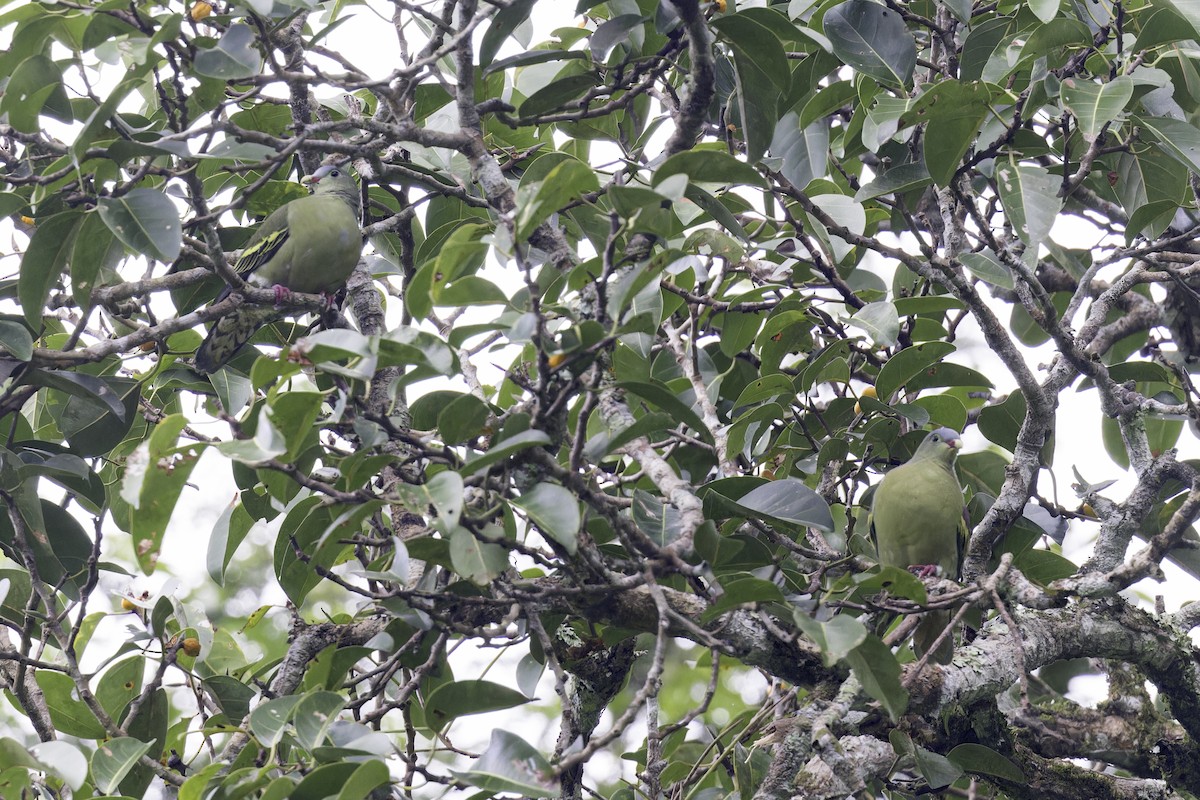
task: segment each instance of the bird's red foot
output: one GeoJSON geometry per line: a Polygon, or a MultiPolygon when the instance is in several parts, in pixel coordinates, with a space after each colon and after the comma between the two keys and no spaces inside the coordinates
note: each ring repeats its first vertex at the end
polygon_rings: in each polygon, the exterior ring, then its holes
{"type": "Polygon", "coordinates": [[[328,311],[335,308],[336,298],[336,292],[322,291],[320,295],[322,299],[323,310],[328,311]]]}
{"type": "Polygon", "coordinates": [[[275,300],[275,306],[278,307],[290,304],[292,295],[291,291],[286,287],[278,284],[274,284],[273,289],[275,300]]]}
{"type": "Polygon", "coordinates": [[[912,565],[907,569],[920,579],[924,580],[937,574],[939,567],[935,564],[927,564],[923,565],[912,565]]]}

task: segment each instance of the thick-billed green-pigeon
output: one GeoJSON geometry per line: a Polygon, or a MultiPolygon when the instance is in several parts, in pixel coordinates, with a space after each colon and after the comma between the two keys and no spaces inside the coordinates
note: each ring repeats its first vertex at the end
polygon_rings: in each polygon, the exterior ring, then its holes
{"type": "MultiPolygon", "coordinates": [[[[870,531],[876,543],[880,563],[915,570],[924,578],[936,571],[944,577],[955,579],[959,577],[961,556],[968,534],[962,490],[954,470],[954,462],[961,442],[959,433],[947,427],[928,433],[911,460],[887,473],[874,494],[869,521],[870,531]]],[[[913,635],[914,649],[920,657],[951,622],[950,611],[928,612],[913,635]]],[[[931,657],[940,663],[949,663],[953,652],[952,636],[948,636],[931,657]]]]}
{"type": "MultiPolygon", "coordinates": [[[[261,224],[234,265],[234,270],[245,279],[258,285],[275,287],[277,305],[283,304],[291,292],[326,293],[337,289],[345,282],[358,262],[362,246],[360,225],[360,195],[355,181],[347,168],[326,164],[304,180],[314,188],[313,194],[289,202],[272,212],[261,224]]],[[[279,316],[278,309],[246,303],[216,321],[196,354],[195,366],[201,373],[210,373],[220,368],[267,321],[279,316]]],[[[225,298],[231,291],[227,286],[215,302],[225,298]]]]}

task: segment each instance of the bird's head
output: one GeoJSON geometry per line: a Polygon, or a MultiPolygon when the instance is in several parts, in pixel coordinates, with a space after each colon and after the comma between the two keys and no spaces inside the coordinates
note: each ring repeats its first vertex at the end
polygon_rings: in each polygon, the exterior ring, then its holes
{"type": "Polygon", "coordinates": [[[950,465],[954,462],[958,450],[961,446],[961,435],[955,430],[946,427],[942,427],[929,433],[919,446],[914,456],[914,460],[924,458],[936,458],[950,465]]]}
{"type": "Polygon", "coordinates": [[[351,172],[347,166],[328,164],[319,168],[312,174],[301,179],[302,183],[310,188],[314,194],[335,193],[344,198],[357,211],[360,205],[360,196],[357,184],[351,172]]]}

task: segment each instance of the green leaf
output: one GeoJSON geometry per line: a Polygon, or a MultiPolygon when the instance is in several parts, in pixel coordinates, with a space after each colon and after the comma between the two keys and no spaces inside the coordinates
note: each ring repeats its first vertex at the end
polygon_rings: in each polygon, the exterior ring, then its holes
{"type": "Polygon", "coordinates": [[[426,508],[432,506],[437,515],[430,523],[446,537],[458,527],[464,503],[464,481],[459,473],[451,471],[438,472],[424,484],[397,483],[395,490],[401,492],[410,508],[426,508]]]}
{"type": "Polygon", "coordinates": [[[679,421],[691,427],[693,431],[707,442],[713,442],[711,433],[691,406],[685,404],[676,393],[672,392],[661,384],[636,381],[618,381],[614,387],[635,395],[645,401],[671,414],[679,421]]]}
{"type": "Polygon", "coordinates": [[[258,74],[262,67],[262,57],[256,46],[256,37],[253,29],[243,23],[234,23],[224,33],[215,48],[199,49],[194,59],[193,68],[198,75],[227,81],[251,77],[258,74]]]}
{"type": "Polygon", "coordinates": [[[877,636],[867,635],[860,645],[849,652],[846,656],[846,660],[869,696],[880,702],[893,722],[905,713],[909,699],[909,693],[901,684],[901,671],[900,666],[894,654],[877,636]]]}
{"type": "Polygon", "coordinates": [[[111,718],[119,720],[127,706],[141,691],[144,663],[141,658],[134,657],[123,660],[112,666],[102,675],[95,691],[96,698],[111,718]]]}
{"type": "Polygon", "coordinates": [[[410,313],[418,320],[425,318],[432,311],[435,281],[441,287],[457,278],[474,271],[481,265],[489,246],[481,240],[491,227],[480,224],[458,225],[438,251],[436,257],[421,265],[406,291],[405,303],[410,313]]]}
{"type": "Polygon", "coordinates": [[[126,76],[106,98],[96,106],[85,122],[83,128],[71,144],[70,155],[78,161],[82,161],[87,150],[98,138],[102,136],[108,123],[126,97],[143,83],[144,76],[157,64],[157,59],[148,59],[130,68],[126,76]]]}
{"type": "Polygon", "coordinates": [[[339,760],[318,767],[307,774],[293,787],[283,786],[288,792],[280,796],[292,800],[326,800],[346,784],[358,767],[353,761],[339,760]]]}
{"type": "Polygon", "coordinates": [[[631,34],[643,25],[650,18],[640,14],[628,13],[614,16],[599,25],[589,39],[588,45],[593,59],[597,63],[603,63],[612,49],[623,41],[629,41],[631,34]]]}
{"type": "Polygon", "coordinates": [[[877,395],[882,402],[889,402],[897,391],[928,368],[943,361],[944,358],[955,351],[956,347],[952,343],[941,341],[932,341],[906,348],[894,355],[880,370],[876,383],[877,395]]]}
{"type": "Polygon", "coordinates": [[[733,409],[740,409],[785,396],[791,396],[794,392],[793,382],[788,376],[780,374],[774,374],[761,377],[747,384],[734,403],[733,409]]]}
{"type": "MultiPolygon", "coordinates": [[[[92,549],[91,539],[74,516],[65,508],[44,498],[38,498],[34,492],[37,484],[36,480],[24,483],[17,493],[17,499],[26,528],[27,548],[32,551],[40,578],[43,582],[60,587],[64,594],[75,599],[92,549]]],[[[6,514],[0,517],[0,542],[8,548],[14,547],[15,535],[12,519],[6,514]]],[[[59,484],[68,484],[66,480],[59,480],[59,484]]]]}
{"type": "Polygon", "coordinates": [[[1063,556],[1047,550],[1029,549],[1017,556],[1014,560],[1014,566],[1018,569],[1030,580],[1039,585],[1045,586],[1057,580],[1068,578],[1078,572],[1078,566],[1063,556]]]}
{"type": "Polygon", "coordinates": [[[886,195],[899,194],[928,185],[932,180],[924,161],[898,165],[890,169],[859,189],[854,196],[855,201],[861,202],[886,195]]]}
{"type": "Polygon", "coordinates": [[[377,759],[371,759],[359,764],[349,779],[345,780],[335,800],[364,800],[370,796],[373,790],[391,782],[389,769],[384,761],[377,759]]]}
{"type": "Polygon", "coordinates": [[[982,124],[989,113],[991,93],[987,85],[980,82],[963,82],[944,79],[918,99],[910,113],[927,124],[923,149],[925,163],[934,182],[939,186],[948,186],[962,163],[963,157],[974,142],[982,124]]]}
{"type": "Polygon", "coordinates": [[[500,10],[492,19],[480,42],[479,49],[479,65],[486,66],[491,63],[503,42],[512,35],[513,31],[521,24],[528,21],[530,13],[536,0],[516,0],[500,10]]]}
{"type": "Polygon", "coordinates": [[[501,574],[509,565],[507,551],[502,546],[483,540],[465,528],[459,527],[450,532],[450,557],[455,572],[481,586],[486,585],[501,574]]]}
{"type": "Polygon", "coordinates": [[[0,345],[9,355],[23,362],[30,360],[33,354],[33,340],[26,326],[12,320],[0,320],[0,345]]]}
{"type": "Polygon", "coordinates": [[[1011,452],[1015,451],[1018,433],[1026,415],[1027,405],[1021,391],[1014,391],[1001,403],[990,405],[981,410],[978,421],[979,430],[990,441],[1011,452]]]}
{"type": "Polygon", "coordinates": [[[950,394],[920,396],[913,403],[929,412],[930,421],[937,426],[948,427],[959,432],[965,428],[968,417],[968,412],[962,401],[950,394]]]}
{"type": "Polygon", "coordinates": [[[584,449],[585,457],[594,460],[599,460],[635,438],[644,436],[648,437],[675,426],[675,418],[669,414],[658,412],[652,412],[639,417],[636,422],[619,431],[612,433],[600,433],[589,440],[584,449]]]}
{"type": "Polygon", "coordinates": [[[154,571],[165,532],[180,494],[199,458],[203,445],[192,443],[176,446],[179,435],[188,422],[182,415],[172,415],[159,422],[149,437],[131,453],[126,462],[120,497],[127,503],[128,517],[117,519],[118,524],[132,534],[136,558],[144,573],[149,574],[154,571]]]}
{"type": "Polygon", "coordinates": [[[995,174],[998,191],[1006,212],[1014,230],[1022,241],[1035,253],[1037,248],[1049,238],[1049,234],[1063,202],[1056,196],[1061,184],[1061,179],[1052,175],[1044,168],[1010,161],[997,165],[995,174]]]}
{"type": "Polygon", "coordinates": [[[37,226],[24,256],[21,260],[18,296],[26,321],[35,332],[41,330],[43,310],[50,292],[66,267],[75,228],[84,216],[78,212],[70,211],[50,216],[37,226]]]}
{"type": "Polygon", "coordinates": [[[1056,17],[1061,1],[1062,0],[1030,0],[1029,4],[1030,8],[1042,23],[1048,23],[1056,17]]]}
{"type": "Polygon", "coordinates": [[[797,478],[783,478],[766,482],[737,498],[727,498],[729,503],[751,517],[774,520],[801,527],[813,527],[826,531],[833,531],[833,519],[828,505],[821,496],[797,478]]]}
{"type": "Polygon", "coordinates": [[[215,675],[202,680],[202,685],[207,695],[215,702],[217,707],[232,721],[239,724],[249,712],[249,703],[258,695],[255,689],[235,678],[224,675],[215,675]]]}
{"type": "Polygon", "coordinates": [[[281,741],[287,729],[287,724],[303,697],[295,695],[289,695],[269,700],[259,705],[250,713],[249,722],[251,732],[263,747],[273,747],[281,741]]]}
{"type": "Polygon", "coordinates": [[[85,386],[70,394],[58,411],[58,426],[74,452],[83,457],[99,456],[107,453],[123,441],[137,420],[137,410],[141,397],[142,382],[126,378],[109,377],[101,379],[84,376],[103,384],[104,391],[92,394],[85,386]],[[113,398],[119,402],[120,412],[114,410],[113,398]]]}
{"type": "Polygon", "coordinates": [[[666,546],[679,539],[684,530],[682,515],[674,506],[664,502],[660,497],[641,490],[635,490],[631,512],[635,524],[660,546],[666,546]]]}
{"type": "Polygon", "coordinates": [[[578,544],[578,535],[581,522],[581,516],[577,497],[561,485],[542,482],[538,484],[518,498],[512,501],[514,505],[524,509],[537,526],[540,532],[562,545],[569,555],[575,555],[578,544]]]}
{"type": "Polygon", "coordinates": [[[858,99],[858,89],[854,82],[849,80],[841,80],[819,89],[816,93],[803,107],[799,116],[799,124],[803,128],[836,112],[847,106],[853,106],[858,99]]]}
{"type": "Polygon", "coordinates": [[[0,113],[8,114],[8,122],[21,133],[38,133],[41,129],[40,114],[44,111],[51,116],[66,122],[72,122],[71,106],[62,81],[62,70],[47,55],[37,54],[21,62],[9,77],[8,82],[0,96],[0,113]]]}
{"type": "Polygon", "coordinates": [[[77,699],[78,693],[73,680],[65,674],[46,670],[36,670],[35,677],[38,685],[44,695],[54,728],[59,733],[86,739],[103,739],[108,735],[100,722],[83,701],[77,699]]]}
{"type": "Polygon", "coordinates": [[[37,770],[41,765],[31,754],[26,745],[8,737],[1,737],[0,742],[0,771],[8,769],[13,766],[26,767],[37,770]]]}
{"type": "Polygon", "coordinates": [[[849,0],[830,9],[824,16],[824,32],[829,39],[834,53],[847,65],[867,76],[897,88],[904,88],[911,80],[917,57],[915,41],[900,15],[882,5],[865,0],[849,0]]]}
{"type": "Polygon", "coordinates": [[[724,152],[698,148],[688,150],[672,156],[662,163],[655,172],[653,183],[657,186],[666,178],[672,175],[681,174],[688,175],[689,181],[765,187],[764,179],[752,166],[724,152]]]}
{"type": "Polygon", "coordinates": [[[918,772],[924,777],[931,789],[937,790],[948,786],[962,776],[963,770],[944,756],[917,746],[914,753],[918,772]]]}
{"type": "Polygon", "coordinates": [[[775,126],[769,149],[772,156],[771,166],[776,169],[795,187],[803,189],[816,178],[825,176],[828,172],[829,126],[825,120],[817,120],[802,126],[795,112],[789,112],[781,118],[775,126]]]}
{"type": "MultiPolygon", "coordinates": [[[[848,196],[840,194],[818,194],[810,198],[831,218],[833,223],[851,234],[864,235],[866,226],[866,214],[863,206],[848,196]]],[[[828,249],[833,260],[840,263],[849,257],[855,246],[841,237],[835,229],[827,229],[824,224],[809,216],[818,236],[828,249]]]]}
{"type": "Polygon", "coordinates": [[[132,738],[122,737],[102,743],[93,755],[91,763],[92,775],[98,790],[107,794],[116,790],[122,780],[136,764],[138,759],[150,750],[152,743],[144,743],[132,738]]]}
{"type": "Polygon", "coordinates": [[[600,188],[595,172],[591,167],[576,159],[572,158],[563,161],[552,169],[538,187],[532,199],[522,204],[518,211],[515,235],[518,241],[524,241],[544,222],[553,214],[558,212],[587,193],[596,191],[600,188]]]}
{"type": "Polygon", "coordinates": [[[786,52],[780,39],[769,27],[751,14],[740,13],[720,16],[713,19],[709,25],[717,32],[719,39],[724,39],[737,54],[746,59],[779,90],[788,91],[791,86],[791,76],[786,52]]]}
{"type": "Polygon", "coordinates": [[[364,519],[377,511],[380,505],[377,501],[354,506],[330,506],[321,502],[319,495],[310,495],[293,504],[281,526],[275,540],[274,567],[281,586],[295,605],[300,605],[309,592],[323,581],[322,571],[331,569],[349,548],[345,540],[361,534],[364,519]]]}
{"type": "MultiPolygon", "coordinates": [[[[736,90],[732,95],[727,105],[728,115],[727,123],[737,130],[745,145],[746,159],[752,163],[757,162],[769,146],[778,121],[780,104],[786,90],[779,88],[778,74],[763,71],[761,54],[731,45],[733,74],[736,90]]],[[[721,18],[725,20],[746,16],[739,14],[721,18]]],[[[779,47],[777,38],[775,48],[766,48],[770,50],[779,47]]]]}
{"type": "Polygon", "coordinates": [[[539,446],[551,443],[551,439],[546,433],[536,430],[527,430],[497,442],[488,450],[467,459],[462,470],[466,473],[474,474],[486,469],[516,453],[535,446],[539,446]]]}
{"type": "Polygon", "coordinates": [[[707,623],[729,610],[751,603],[785,602],[785,598],[779,586],[765,579],[742,575],[721,581],[722,594],[701,614],[701,622],[707,623]]]}
{"type": "Polygon", "coordinates": [[[1008,758],[996,751],[981,744],[965,743],[955,747],[947,755],[948,759],[964,770],[972,773],[995,776],[1016,783],[1024,783],[1027,779],[1018,766],[1008,758]]]}
{"type": "Polygon", "coordinates": [[[120,197],[112,198],[101,198],[98,202],[98,214],[118,238],[134,251],[164,262],[172,262],[179,254],[182,247],[182,227],[178,213],[173,203],[161,192],[150,189],[135,189],[120,197]]]}
{"type": "Polygon", "coordinates": [[[962,254],[958,257],[965,267],[975,276],[993,285],[1010,290],[1014,288],[1014,281],[1011,270],[1000,262],[991,249],[987,249],[979,252],[962,254]]]}
{"type": "MultiPolygon", "coordinates": [[[[1092,35],[1087,25],[1080,20],[1058,17],[1035,29],[1025,42],[1016,66],[1021,66],[1040,58],[1052,56],[1067,50],[1091,46],[1092,35]]],[[[987,76],[996,79],[1000,76],[987,76]]]]}
{"type": "Polygon", "coordinates": [[[287,450],[287,445],[282,435],[271,420],[269,411],[265,407],[260,409],[253,438],[224,441],[216,445],[216,449],[229,459],[252,466],[264,463],[284,455],[287,450]]]}
{"type": "MultiPolygon", "coordinates": [[[[906,128],[911,121],[904,117],[913,102],[908,99],[884,95],[877,98],[868,111],[862,126],[861,138],[863,145],[872,150],[880,149],[899,132],[902,121],[906,128]]],[[[925,166],[922,160],[920,165],[925,166]]]]}
{"type": "Polygon", "coordinates": [[[530,701],[524,694],[506,686],[484,680],[467,680],[443,683],[430,692],[425,704],[425,721],[433,730],[443,730],[448,723],[461,716],[498,711],[526,704],[530,701]]]}
{"type": "Polygon", "coordinates": [[[451,375],[456,373],[459,368],[458,358],[446,342],[434,335],[407,325],[386,332],[378,341],[379,368],[401,364],[424,366],[441,375],[451,375]]]}
{"type": "Polygon", "coordinates": [[[489,746],[481,757],[475,761],[470,770],[461,772],[450,771],[460,780],[491,793],[508,793],[537,798],[548,798],[560,794],[559,782],[552,768],[541,753],[518,736],[502,729],[492,730],[489,746]]]}
{"type": "Polygon", "coordinates": [[[449,444],[459,444],[467,442],[482,433],[491,413],[490,407],[474,395],[465,394],[460,396],[443,406],[437,418],[437,427],[443,441],[449,444]]]}
{"type": "Polygon", "coordinates": [[[318,691],[304,695],[292,714],[292,723],[295,728],[297,739],[302,747],[310,751],[318,746],[323,744],[330,728],[338,721],[338,716],[346,704],[346,699],[337,693],[325,691],[318,691]]]}
{"type": "Polygon", "coordinates": [[[892,347],[897,344],[900,330],[900,322],[895,305],[888,301],[878,301],[867,305],[855,312],[848,322],[850,326],[859,328],[866,332],[872,343],[879,347],[892,347]]]}
{"type": "Polygon", "coordinates": [[[1138,123],[1152,132],[1158,140],[1161,149],[1194,172],[1200,172],[1200,130],[1185,121],[1167,118],[1137,118],[1138,123]]]}
{"type": "Polygon", "coordinates": [[[1132,97],[1134,88],[1133,79],[1124,74],[1102,84],[1079,78],[1067,78],[1061,83],[1060,96],[1063,107],[1075,116],[1079,130],[1089,142],[1093,141],[1107,125],[1119,120],[1126,105],[1132,97]]]}
{"type": "MultiPolygon", "coordinates": [[[[574,102],[597,85],[599,78],[593,71],[566,75],[557,79],[535,92],[519,106],[519,115],[525,118],[536,117],[544,114],[578,109],[578,104],[574,102]]],[[[567,70],[574,69],[569,65],[567,70]]]]}
{"type": "Polygon", "coordinates": [[[803,634],[821,649],[824,663],[828,668],[844,659],[854,650],[864,643],[868,635],[866,629],[859,620],[843,613],[835,616],[827,622],[819,622],[801,611],[797,610],[793,613],[793,620],[803,634]]]}

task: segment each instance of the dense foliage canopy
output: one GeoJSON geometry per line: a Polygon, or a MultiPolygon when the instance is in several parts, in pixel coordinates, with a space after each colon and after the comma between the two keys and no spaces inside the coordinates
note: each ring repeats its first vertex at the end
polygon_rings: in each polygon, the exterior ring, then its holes
{"type": "Polygon", "coordinates": [[[1047,799],[1200,795],[1200,668],[1190,637],[1200,604],[1140,606],[1126,589],[1162,574],[1164,558],[1199,576],[1197,466],[1176,451],[1200,400],[1190,377],[1199,352],[1200,4],[1186,0],[885,0],[578,0],[67,0],[0,4],[0,216],[9,246],[0,287],[0,551],[0,661],[11,726],[0,742],[0,796],[140,796],[155,782],[182,797],[894,797],[926,792],[1047,799]],[[258,221],[305,190],[296,180],[326,162],[352,166],[364,195],[364,253],[339,306],[299,294],[224,369],[201,376],[191,361],[208,323],[242,303],[274,304],[272,290],[244,285],[229,268],[258,221]],[[960,585],[877,565],[865,524],[872,486],[938,425],[967,432],[958,466],[971,523],[960,585]],[[929,606],[955,610],[961,640],[949,665],[918,663],[904,638],[929,606]],[[1107,698],[1082,704],[1067,682],[1103,675],[1107,698]],[[206,503],[224,510],[211,527],[195,515],[206,503]],[[1100,438],[1109,459],[1080,458],[1100,438]]]}

